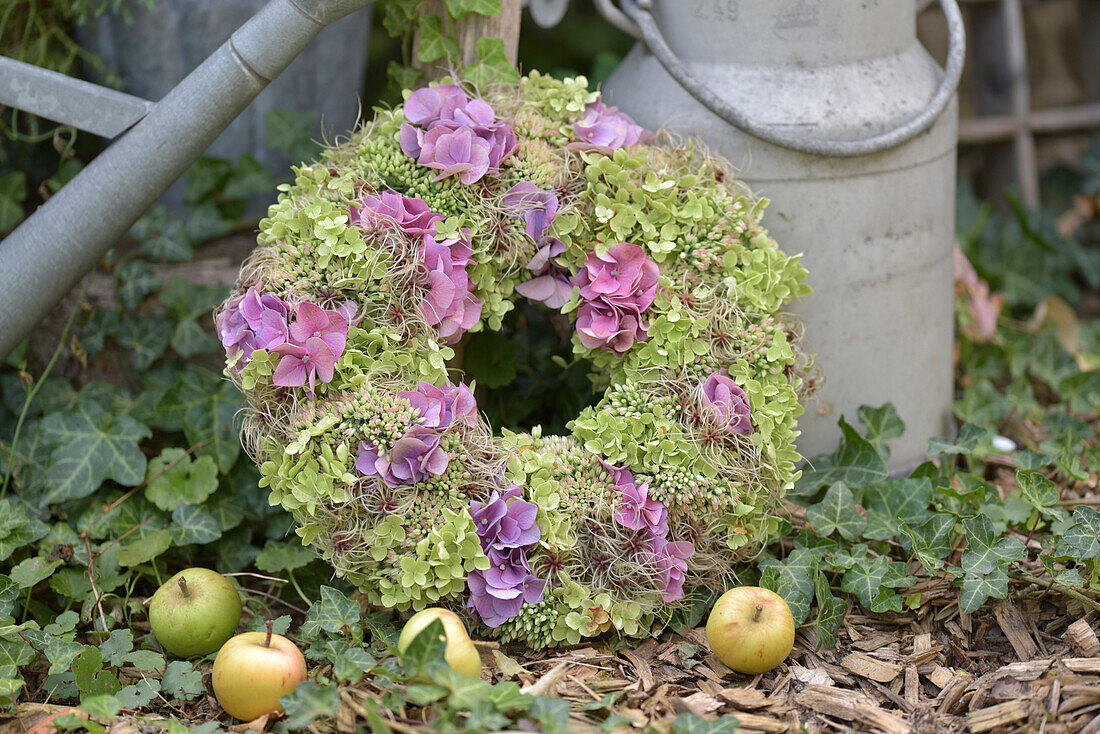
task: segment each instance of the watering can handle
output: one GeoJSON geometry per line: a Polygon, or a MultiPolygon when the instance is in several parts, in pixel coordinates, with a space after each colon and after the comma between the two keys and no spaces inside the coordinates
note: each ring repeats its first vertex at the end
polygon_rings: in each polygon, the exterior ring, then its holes
{"type": "Polygon", "coordinates": [[[931,99],[919,113],[891,130],[868,137],[854,140],[814,139],[792,133],[758,122],[725,102],[692,74],[667,44],[649,10],[652,0],[621,0],[622,12],[614,7],[611,0],[597,0],[598,7],[611,22],[628,32],[637,31],[649,49],[673,78],[700,103],[732,126],[761,140],[795,151],[829,157],[852,157],[880,152],[902,144],[930,127],[951,101],[961,77],[965,54],[965,32],[961,13],[956,0],[937,0],[946,17],[949,36],[949,48],[944,75],[931,99]]]}

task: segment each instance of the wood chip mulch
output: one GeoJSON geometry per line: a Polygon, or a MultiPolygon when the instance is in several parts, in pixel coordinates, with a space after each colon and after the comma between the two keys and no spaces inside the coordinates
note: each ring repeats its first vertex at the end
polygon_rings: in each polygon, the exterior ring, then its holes
{"type": "Polygon", "coordinates": [[[684,630],[615,651],[586,647],[535,659],[508,647],[483,649],[487,669],[496,669],[496,678],[517,680],[530,692],[561,697],[574,703],[575,712],[615,691],[622,693],[609,708],[572,714],[571,731],[594,734],[609,711],[630,721],[615,731],[670,730],[674,717],[686,711],[708,720],[731,714],[739,720],[739,732],[777,734],[785,732],[866,732],[872,734],[922,734],[926,732],[1041,732],[1045,734],[1100,734],[1100,615],[1051,600],[1018,598],[992,603],[975,615],[960,614],[956,604],[931,605],[909,614],[847,617],[834,650],[817,650],[815,630],[800,628],[794,652],[775,672],[753,677],[736,674],[709,653],[704,628],[684,630]]]}

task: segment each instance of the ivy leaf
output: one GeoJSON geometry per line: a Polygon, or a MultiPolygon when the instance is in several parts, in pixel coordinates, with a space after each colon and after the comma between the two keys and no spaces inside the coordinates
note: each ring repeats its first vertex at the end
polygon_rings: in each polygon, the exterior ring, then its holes
{"type": "Polygon", "coordinates": [[[121,667],[124,663],[127,655],[133,648],[133,632],[125,628],[120,628],[112,631],[108,639],[101,644],[99,648],[105,662],[114,667],[121,667]]]}
{"type": "Polygon", "coordinates": [[[915,526],[906,524],[902,525],[902,531],[909,543],[909,550],[930,574],[937,572],[944,565],[942,560],[951,552],[950,534],[956,523],[955,516],[944,513],[938,513],[933,515],[920,525],[915,526]]]}
{"type": "Polygon", "coordinates": [[[960,429],[958,435],[954,441],[938,437],[930,438],[928,442],[928,455],[935,456],[940,454],[955,455],[970,455],[988,435],[989,430],[976,424],[966,423],[960,429]]]}
{"type": "Polygon", "coordinates": [[[256,567],[265,573],[274,574],[284,571],[291,571],[306,565],[314,559],[314,553],[309,549],[297,544],[269,540],[255,560],[256,567]]]}
{"type": "Polygon", "coordinates": [[[115,695],[99,694],[101,695],[87,696],[83,697],[80,704],[80,708],[91,716],[98,719],[109,720],[118,714],[122,707],[121,703],[115,695]]]}
{"type": "Polygon", "coordinates": [[[0,560],[4,560],[10,557],[14,552],[47,535],[49,528],[45,523],[29,516],[27,512],[21,505],[6,499],[0,499],[0,560]]]}
{"type": "Polygon", "coordinates": [[[303,161],[314,157],[318,150],[318,146],[312,139],[317,125],[318,117],[317,113],[294,110],[272,110],[265,116],[265,139],[268,146],[288,153],[292,162],[303,161]]]}
{"type": "MultiPolygon", "coordinates": [[[[291,619],[290,615],[284,615],[272,620],[272,634],[285,635],[288,633],[290,627],[291,619]]],[[[255,631],[266,632],[266,619],[258,615],[250,618],[246,625],[246,629],[250,631],[255,631]]]]}
{"type": "Polygon", "coordinates": [[[857,546],[861,554],[852,554],[851,563],[841,580],[841,589],[855,596],[865,608],[870,609],[883,588],[897,588],[911,585],[915,580],[908,575],[907,563],[892,561],[888,556],[880,556],[870,559],[867,546],[857,546]]]}
{"type": "Polygon", "coordinates": [[[922,525],[929,517],[929,506],[932,495],[932,483],[928,478],[906,479],[884,481],[867,488],[863,498],[863,503],[867,513],[867,523],[863,533],[864,537],[875,540],[885,540],[893,537],[899,533],[903,524],[914,526],[922,525]]]}
{"type": "Polygon", "coordinates": [[[423,63],[430,63],[443,59],[453,59],[458,57],[459,51],[458,45],[454,38],[444,33],[441,18],[434,15],[425,15],[418,18],[417,26],[421,34],[417,50],[417,59],[423,63]]]}
{"type": "Polygon", "coordinates": [[[1088,506],[1079,506],[1074,509],[1069,526],[1059,535],[1056,546],[1056,554],[1062,557],[1072,557],[1082,561],[1092,559],[1100,556],[1100,511],[1088,506]]]}
{"type": "MultiPolygon", "coordinates": [[[[463,78],[479,86],[503,82],[516,82],[519,78],[518,72],[514,65],[508,60],[503,40],[496,38],[483,37],[478,40],[475,49],[479,59],[479,63],[467,65],[463,70],[463,78]]],[[[630,211],[624,208],[620,213],[630,211]]]]}
{"type": "Polygon", "coordinates": [[[202,675],[200,671],[195,670],[189,661],[169,661],[161,680],[162,691],[169,697],[182,700],[191,700],[205,691],[202,681],[202,675]]]}
{"type": "MultiPolygon", "coordinates": [[[[570,731],[569,718],[571,708],[568,701],[546,696],[535,697],[529,710],[529,716],[541,723],[540,730],[546,734],[566,734],[570,731]]],[[[502,707],[498,706],[498,710],[508,711],[502,707]]]]}
{"type": "Polygon", "coordinates": [[[228,474],[242,449],[234,424],[234,419],[241,406],[241,393],[231,384],[212,371],[201,368],[193,367],[180,373],[174,385],[168,388],[156,406],[166,419],[176,421],[183,426],[188,442],[192,445],[202,444],[196,454],[213,456],[221,472],[228,474]]]}
{"type": "Polygon", "coordinates": [[[364,676],[365,672],[375,666],[377,662],[365,649],[358,647],[350,647],[337,658],[334,664],[333,673],[338,680],[356,683],[364,676]]]}
{"type": "Polygon", "coordinates": [[[137,370],[142,371],[146,369],[165,352],[169,344],[172,331],[172,323],[163,317],[131,316],[121,322],[117,336],[118,343],[128,351],[133,365],[137,370]]]}
{"type": "Polygon", "coordinates": [[[41,557],[33,557],[25,559],[11,569],[9,578],[22,588],[30,588],[50,576],[57,567],[61,565],[61,560],[49,561],[41,557]]]}
{"type": "Polygon", "coordinates": [[[724,715],[714,720],[705,720],[688,711],[680,714],[673,720],[671,730],[675,734],[734,734],[741,728],[738,719],[732,715],[724,715]]]}
{"type": "Polygon", "coordinates": [[[823,487],[829,486],[837,482],[844,482],[849,488],[860,488],[881,480],[885,479],[888,473],[886,464],[873,445],[841,417],[838,423],[841,429],[843,437],[837,450],[831,455],[821,455],[811,459],[797,486],[797,494],[810,495],[823,487]]]}
{"type": "Polygon", "coordinates": [[[890,455],[890,449],[885,445],[885,441],[902,436],[906,427],[892,403],[888,403],[880,407],[860,406],[857,413],[858,419],[865,429],[865,435],[869,442],[876,446],[884,459],[888,459],[890,455]]]}
{"type": "Polygon", "coordinates": [[[847,609],[846,603],[841,599],[833,595],[830,586],[828,579],[824,572],[818,570],[815,577],[814,588],[814,593],[818,608],[818,614],[813,623],[818,635],[818,649],[826,648],[831,649],[835,646],[839,629],[847,609]]]}
{"type": "Polygon", "coordinates": [[[215,518],[206,507],[185,505],[176,509],[172,514],[173,525],[171,532],[173,539],[177,545],[202,544],[210,543],[218,539],[221,535],[221,530],[215,518]]]}
{"type": "Polygon", "coordinates": [[[61,636],[49,634],[44,631],[27,630],[24,634],[41,650],[51,664],[48,670],[48,675],[55,675],[69,671],[73,665],[73,661],[84,652],[84,645],[71,639],[72,635],[61,636]]]}
{"type": "Polygon", "coordinates": [[[225,196],[231,198],[246,198],[256,195],[269,195],[275,188],[276,183],[272,172],[260,161],[248,153],[242,153],[238,158],[236,165],[230,175],[222,191],[225,196]]]}
{"type": "Polygon", "coordinates": [[[383,25],[391,37],[403,37],[418,16],[422,0],[395,0],[384,4],[383,25]]]}
{"type": "Polygon", "coordinates": [[[990,598],[1004,599],[1008,592],[1008,578],[1006,568],[999,566],[987,574],[968,573],[962,578],[959,608],[964,613],[972,613],[976,611],[990,598]]]}
{"type": "Polygon", "coordinates": [[[456,19],[460,19],[471,13],[478,14],[484,16],[499,16],[502,12],[501,0],[445,0],[448,13],[456,19]]]}
{"type": "Polygon", "coordinates": [[[310,679],[301,683],[289,694],[279,699],[279,703],[286,713],[287,718],[286,722],[287,729],[291,731],[308,727],[320,716],[334,716],[340,705],[340,699],[337,686],[323,686],[310,679]]]}
{"type": "Polygon", "coordinates": [[[0,574],[0,619],[8,617],[12,610],[17,599],[19,599],[22,593],[20,587],[7,575],[0,574]]]}
{"type": "Polygon", "coordinates": [[[127,653],[123,660],[139,670],[154,671],[159,671],[165,667],[165,658],[163,654],[150,650],[138,650],[127,653]]]}
{"type": "Polygon", "coordinates": [[[766,559],[760,563],[763,568],[760,581],[760,585],[777,593],[788,603],[797,626],[803,624],[809,615],[811,602],[814,592],[815,557],[809,550],[802,548],[795,548],[787,558],[782,561],[766,559]]]}
{"type": "Polygon", "coordinates": [[[156,698],[161,686],[161,682],[154,678],[142,678],[135,683],[124,687],[115,695],[123,708],[132,709],[140,709],[146,706],[156,698]]]}
{"type": "Polygon", "coordinates": [[[408,646],[399,656],[402,667],[409,676],[416,676],[447,665],[444,659],[444,653],[446,646],[446,636],[442,623],[439,619],[434,619],[410,642],[408,646]]]}
{"type": "Polygon", "coordinates": [[[1065,518],[1065,511],[1058,507],[1057,503],[1061,500],[1060,492],[1053,481],[1037,471],[1017,471],[1016,476],[1017,484],[1024,499],[1030,503],[1038,512],[1049,519],[1060,520],[1065,518]]]}
{"type": "Polygon", "coordinates": [[[1002,537],[999,538],[991,520],[983,514],[963,521],[967,539],[967,548],[960,560],[961,568],[968,574],[985,575],[1000,567],[1004,568],[1010,563],[1024,558],[1025,546],[1018,539],[1002,537]]]}
{"type": "Polygon", "coordinates": [[[850,541],[858,539],[866,524],[866,519],[856,511],[852,491],[842,482],[837,482],[830,487],[821,502],[806,508],[806,520],[820,536],[829,536],[836,530],[844,538],[850,541]]]}
{"type": "Polygon", "coordinates": [[[130,567],[145,563],[163,554],[172,544],[172,533],[166,529],[159,529],[147,534],[136,540],[127,543],[119,548],[116,554],[116,560],[120,566],[130,567]]]}
{"type": "Polygon", "coordinates": [[[96,490],[107,478],[125,486],[136,486],[145,478],[146,460],[138,445],[141,440],[152,435],[149,429],[131,418],[109,414],[96,402],[82,400],[72,412],[51,414],[43,419],[41,426],[45,436],[54,446],[47,475],[49,489],[42,501],[43,505],[84,497],[96,490]]]}
{"type": "Polygon", "coordinates": [[[203,503],[218,487],[218,468],[213,458],[209,456],[202,456],[195,460],[182,449],[173,447],[165,449],[148,463],[145,497],[163,511],[172,511],[184,505],[197,505],[203,503]]]}
{"type": "Polygon", "coordinates": [[[75,681],[82,697],[92,696],[104,694],[113,695],[119,692],[122,686],[114,674],[103,669],[103,657],[99,649],[93,646],[85,645],[82,653],[72,661],[72,671],[75,677],[75,681]]]}
{"type": "Polygon", "coordinates": [[[313,604],[305,620],[299,629],[300,634],[308,638],[317,638],[320,630],[332,635],[340,635],[344,629],[359,630],[360,610],[357,602],[348,599],[337,589],[327,586],[320,586],[320,600],[313,604]]]}
{"type": "Polygon", "coordinates": [[[119,266],[115,272],[118,283],[116,290],[119,300],[126,308],[134,309],[151,293],[161,287],[163,281],[141,260],[130,260],[119,266]]]}

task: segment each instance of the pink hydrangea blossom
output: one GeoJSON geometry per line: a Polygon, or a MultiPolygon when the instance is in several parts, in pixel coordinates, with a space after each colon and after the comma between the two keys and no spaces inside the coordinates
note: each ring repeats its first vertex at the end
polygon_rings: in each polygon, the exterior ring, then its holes
{"type": "Polygon", "coordinates": [[[314,392],[317,378],[326,383],[332,381],[334,374],[334,366],[339,357],[324,340],[318,337],[310,337],[301,344],[286,342],[274,347],[273,353],[280,355],[279,361],[274,371],[272,380],[275,385],[286,387],[301,387],[308,383],[310,393],[314,392]]]}
{"type": "Polygon", "coordinates": [[[687,569],[687,560],[694,552],[694,545],[688,541],[682,541],[670,542],[663,538],[659,538],[655,540],[653,552],[658,574],[658,581],[664,602],[671,602],[681,599],[684,595],[683,586],[687,569]]]}
{"type": "Polygon", "coordinates": [[[482,100],[472,100],[456,85],[439,85],[414,91],[405,102],[404,111],[407,122],[400,128],[400,144],[403,152],[422,165],[440,170],[434,181],[456,175],[463,184],[472,184],[487,174],[498,175],[502,163],[516,148],[517,142],[511,125],[497,120],[492,107],[482,100]]]}
{"type": "Polygon", "coordinates": [[[582,298],[589,301],[599,299],[616,306],[627,306],[640,312],[645,311],[652,303],[655,297],[659,270],[657,264],[648,257],[640,246],[627,243],[619,243],[611,246],[603,256],[595,252],[589,254],[582,269],[578,272],[576,280],[582,298]]]}
{"type": "Polygon", "coordinates": [[[506,212],[512,216],[523,218],[525,223],[525,232],[534,242],[539,243],[550,226],[559,206],[558,197],[551,191],[540,190],[536,185],[528,181],[520,181],[507,191],[502,201],[506,212]]]}
{"type": "Polygon", "coordinates": [[[398,396],[407,399],[411,405],[424,419],[420,425],[436,428],[445,428],[457,421],[463,421],[472,425],[476,420],[476,401],[470,388],[462,382],[457,385],[447,382],[443,388],[439,388],[427,382],[420,381],[416,390],[398,392],[398,396]]]}
{"type": "Polygon", "coordinates": [[[991,293],[988,283],[980,278],[957,244],[954,249],[954,271],[956,283],[956,293],[965,296],[967,309],[972,320],[964,326],[964,332],[974,343],[981,344],[988,343],[996,336],[998,320],[1004,304],[1004,295],[1000,293],[991,293]]]}
{"type": "Polygon", "coordinates": [[[626,528],[637,531],[636,540],[641,540],[640,547],[635,547],[642,560],[654,567],[657,573],[657,586],[666,602],[674,601],[683,597],[683,585],[687,568],[687,560],[694,552],[694,546],[688,541],[670,541],[668,537],[667,509],[664,504],[648,495],[648,482],[637,483],[629,468],[612,466],[601,459],[600,463],[609,472],[616,487],[620,492],[613,518],[616,523],[626,528]]]}
{"type": "Polygon", "coordinates": [[[350,207],[350,223],[365,230],[384,225],[395,226],[410,237],[421,237],[428,234],[435,234],[435,223],[445,218],[443,214],[432,212],[427,203],[417,197],[407,197],[388,189],[379,195],[367,195],[350,207]]]}
{"type": "Polygon", "coordinates": [[[621,356],[637,341],[644,341],[649,328],[641,316],[655,299],[659,268],[638,245],[619,242],[611,247],[606,254],[591,253],[574,279],[583,302],[579,308],[576,326],[581,343],[589,349],[606,348],[621,356]]]}
{"type": "Polygon", "coordinates": [[[753,433],[750,407],[748,397],[744,390],[723,372],[713,372],[702,385],[700,399],[703,416],[732,433],[746,435],[753,433]]]}
{"type": "Polygon", "coordinates": [[[652,139],[652,135],[638,125],[627,114],[618,112],[617,108],[604,105],[602,101],[596,101],[588,104],[573,125],[573,131],[579,142],[570,143],[571,149],[592,150],[608,154],[620,148],[648,142],[652,139]]]}
{"type": "Polygon", "coordinates": [[[442,475],[449,463],[449,455],[439,447],[440,435],[433,429],[418,425],[412,427],[385,452],[381,451],[378,446],[359,441],[356,469],[365,476],[378,476],[390,486],[415,483],[424,480],[429,475],[442,475]]]}
{"type": "Polygon", "coordinates": [[[458,341],[464,332],[476,324],[481,315],[482,303],[472,292],[473,288],[465,269],[471,254],[469,231],[464,229],[459,237],[438,241],[431,235],[425,235],[420,250],[420,257],[425,266],[422,283],[428,287],[428,292],[421,306],[422,313],[429,325],[437,326],[440,340],[448,344],[458,341]]]}
{"type": "Polygon", "coordinates": [[[325,342],[337,358],[344,352],[348,329],[348,320],[340,310],[325,310],[313,303],[305,302],[298,307],[295,321],[289,325],[290,340],[297,344],[304,344],[309,338],[318,338],[325,342]]]}

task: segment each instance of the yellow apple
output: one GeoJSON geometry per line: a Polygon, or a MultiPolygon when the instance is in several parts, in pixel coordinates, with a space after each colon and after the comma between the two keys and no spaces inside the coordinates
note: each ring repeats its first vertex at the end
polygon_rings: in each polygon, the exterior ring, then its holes
{"type": "Polygon", "coordinates": [[[711,611],[706,628],[708,642],[715,655],[732,670],[745,674],[758,674],[772,670],[786,659],[793,647],[795,636],[795,624],[789,607],[779,595],[769,590],[757,587],[739,587],[728,591],[720,597],[711,611]]]}
{"type": "Polygon", "coordinates": [[[215,659],[212,676],[212,686],[218,702],[227,713],[243,721],[251,721],[265,714],[283,711],[278,701],[281,697],[290,693],[307,677],[306,662],[300,650],[289,639],[271,632],[272,622],[268,621],[268,632],[249,632],[237,635],[224,644],[215,659]]]}
{"type": "Polygon", "coordinates": [[[149,608],[149,621],[153,633],[165,650],[179,657],[190,657],[206,655],[216,651],[236,632],[241,617],[242,603],[236,588],[224,576],[210,569],[197,567],[183,570],[166,581],[153,595],[149,608]]]}
{"type": "Polygon", "coordinates": [[[445,660],[453,670],[469,677],[480,678],[482,670],[481,659],[475,646],[470,638],[462,621],[454,612],[440,608],[427,608],[413,615],[405,625],[399,637],[398,646],[399,652],[404,652],[414,638],[434,620],[439,619],[443,626],[447,641],[444,656],[445,660]]]}

